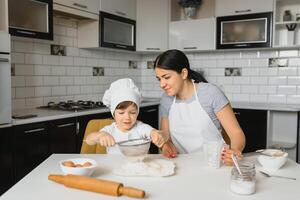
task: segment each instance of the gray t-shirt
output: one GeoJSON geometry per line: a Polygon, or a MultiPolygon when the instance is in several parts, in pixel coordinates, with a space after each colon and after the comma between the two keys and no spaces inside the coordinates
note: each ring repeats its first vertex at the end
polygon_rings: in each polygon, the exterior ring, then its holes
{"type": "MultiPolygon", "coordinates": [[[[198,85],[197,93],[199,101],[204,110],[206,111],[208,115],[212,120],[216,127],[219,129],[221,128],[221,124],[217,118],[216,113],[229,103],[229,101],[223,92],[216,86],[210,83],[206,83],[202,82],[198,85]]],[[[164,93],[161,99],[160,104],[160,116],[168,118],[170,108],[174,100],[174,96],[168,96],[168,95],[164,93]]],[[[176,99],[176,102],[181,102],[190,103],[195,99],[195,95],[193,95],[190,99],[184,100],[176,99]]]]}

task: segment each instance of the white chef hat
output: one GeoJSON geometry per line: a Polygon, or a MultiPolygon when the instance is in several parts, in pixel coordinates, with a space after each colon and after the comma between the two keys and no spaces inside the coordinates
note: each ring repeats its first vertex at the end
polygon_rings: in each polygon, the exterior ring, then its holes
{"type": "Polygon", "coordinates": [[[125,79],[120,79],[111,83],[110,88],[107,90],[105,92],[102,100],[104,105],[105,105],[110,108],[112,115],[114,115],[114,112],[116,108],[121,102],[128,101],[134,102],[137,106],[139,112],[139,108],[141,100],[141,94],[139,90],[131,79],[127,78],[123,78],[125,79]]]}

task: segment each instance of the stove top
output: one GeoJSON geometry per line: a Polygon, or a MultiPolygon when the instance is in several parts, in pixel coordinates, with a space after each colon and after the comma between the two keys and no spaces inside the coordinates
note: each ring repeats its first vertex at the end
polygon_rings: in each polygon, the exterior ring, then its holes
{"type": "Polygon", "coordinates": [[[53,102],[49,102],[46,106],[41,106],[36,108],[45,109],[54,110],[73,111],[77,112],[76,111],[93,109],[106,108],[106,106],[100,101],[95,102],[93,101],[83,101],[81,100],[77,101],[67,100],[69,101],[64,101],[57,103],[53,102]]]}

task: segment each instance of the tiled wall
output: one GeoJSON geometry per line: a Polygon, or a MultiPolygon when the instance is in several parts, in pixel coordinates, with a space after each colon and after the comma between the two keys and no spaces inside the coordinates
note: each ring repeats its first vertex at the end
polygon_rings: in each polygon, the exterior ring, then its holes
{"type": "MultiPolygon", "coordinates": [[[[13,37],[12,42],[12,60],[15,70],[15,74],[12,78],[12,87],[13,109],[29,108],[47,104],[49,101],[80,100],[92,100],[97,101],[101,100],[103,93],[109,86],[112,81],[122,77],[131,77],[141,89],[144,96],[155,97],[160,97],[162,90],[159,88],[159,84],[155,77],[153,69],[147,69],[147,61],[153,61],[157,55],[144,55],[133,52],[127,52],[100,50],[95,50],[81,49],[77,48],[77,20],[54,17],[54,41],[51,41],[13,37]],[[56,56],[50,55],[50,44],[58,44],[66,46],[66,56],[56,56]],[[93,67],[104,67],[104,76],[93,76],[92,71],[93,67]],[[129,69],[128,60],[138,61],[138,69],[129,69]]],[[[204,71],[206,77],[209,81],[218,85],[232,101],[273,103],[288,104],[300,104],[300,52],[297,48],[296,50],[265,50],[225,51],[197,53],[188,53],[192,68],[204,71]],[[288,58],[288,67],[268,67],[268,58],[288,58]],[[224,76],[224,70],[228,67],[239,67],[242,71],[241,76],[224,76]]]]}
{"type": "MultiPolygon", "coordinates": [[[[128,60],[141,61],[141,55],[134,52],[122,52],[98,50],[89,50],[77,48],[77,21],[58,17],[54,17],[54,41],[41,40],[16,37],[12,37],[12,53],[11,57],[15,75],[12,78],[12,87],[13,109],[29,108],[44,105],[51,101],[57,102],[68,100],[90,100],[97,101],[101,100],[104,92],[109,86],[110,82],[119,78],[126,77],[128,73],[140,88],[141,86],[141,69],[129,69],[128,60]],[[66,46],[66,56],[58,56],[50,55],[50,44],[58,44],[66,46]],[[93,67],[104,67],[104,76],[93,76],[93,67]]],[[[137,65],[140,66],[140,61],[137,65]]]]}
{"type": "MultiPolygon", "coordinates": [[[[300,53],[299,49],[294,50],[263,50],[225,51],[198,53],[187,53],[192,68],[196,70],[203,70],[206,78],[211,82],[219,86],[226,94],[231,101],[244,102],[267,103],[290,104],[300,104],[300,53]],[[269,58],[283,58],[288,60],[288,67],[269,67],[269,58]],[[225,76],[225,68],[229,67],[236,67],[241,68],[241,76],[225,76]]],[[[155,93],[153,88],[155,88],[156,93],[159,93],[158,85],[152,77],[152,71],[146,70],[142,70],[143,90],[155,93]]],[[[154,59],[148,56],[143,56],[144,61],[154,59]]]]}

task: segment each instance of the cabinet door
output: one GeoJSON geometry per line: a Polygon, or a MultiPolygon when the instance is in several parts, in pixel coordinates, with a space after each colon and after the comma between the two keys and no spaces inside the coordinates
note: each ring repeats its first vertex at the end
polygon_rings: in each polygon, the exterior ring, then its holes
{"type": "Polygon", "coordinates": [[[202,19],[183,21],[175,21],[170,23],[169,47],[171,49],[179,49],[184,51],[207,50],[211,50],[215,49],[215,18],[205,18],[207,19],[202,19]]]}
{"type": "Polygon", "coordinates": [[[118,15],[122,17],[133,19],[136,19],[136,0],[100,0],[100,10],[106,12],[113,14],[118,15]]]}
{"type": "MultiPolygon", "coordinates": [[[[158,105],[153,105],[155,106],[151,106],[141,107],[140,110],[139,114],[138,119],[143,122],[150,125],[151,126],[156,129],[158,129],[158,123],[159,125],[158,118],[158,105]]],[[[152,154],[156,154],[158,153],[158,149],[152,142],[150,148],[149,152],[152,154]]]]}
{"type": "Polygon", "coordinates": [[[18,181],[32,170],[37,166],[49,156],[48,140],[47,123],[35,123],[33,124],[28,124],[24,125],[16,126],[14,130],[14,145],[15,153],[14,151],[15,171],[16,181],[18,181]]]}
{"type": "Polygon", "coordinates": [[[240,125],[244,132],[246,139],[246,145],[243,152],[252,152],[259,149],[263,149],[266,148],[267,136],[267,111],[265,110],[258,110],[238,109],[234,109],[235,114],[238,121],[240,125]]]}
{"type": "Polygon", "coordinates": [[[82,142],[84,135],[86,127],[89,121],[95,119],[101,119],[112,118],[111,113],[101,113],[99,114],[89,115],[78,117],[78,125],[79,131],[77,139],[77,144],[78,144],[77,148],[77,152],[80,152],[81,148],[82,142]]]}
{"type": "Polygon", "coordinates": [[[76,118],[71,118],[69,119],[65,119],[52,121],[48,122],[49,124],[49,130],[50,142],[49,147],[50,145],[50,153],[77,153],[76,148],[77,150],[77,139],[76,118]]]}
{"type": "Polygon", "coordinates": [[[14,180],[13,159],[13,128],[2,128],[4,129],[0,129],[0,164],[1,162],[0,169],[0,196],[8,189],[14,184],[14,180]]]}
{"type": "Polygon", "coordinates": [[[137,46],[136,51],[164,51],[168,49],[169,19],[169,0],[138,0],[137,3],[137,46]]]}
{"type": "Polygon", "coordinates": [[[252,13],[269,12],[273,11],[273,0],[264,0],[263,2],[260,0],[216,0],[216,5],[215,10],[216,16],[225,16],[232,15],[247,14],[252,13]]]}
{"type": "Polygon", "coordinates": [[[90,12],[98,15],[99,13],[99,0],[53,0],[53,4],[54,3],[62,5],[73,8],[78,9],[84,11],[90,12]]]}

